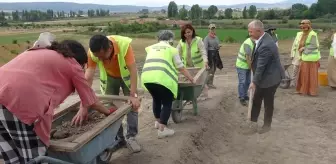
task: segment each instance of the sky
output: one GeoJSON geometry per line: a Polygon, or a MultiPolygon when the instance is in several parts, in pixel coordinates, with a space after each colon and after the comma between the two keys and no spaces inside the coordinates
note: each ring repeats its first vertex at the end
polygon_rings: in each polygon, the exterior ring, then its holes
{"type": "MultiPolygon", "coordinates": [[[[111,0],[112,1],[104,0],[0,0],[0,2],[65,2],[86,3],[104,4],[109,5],[135,5],[139,6],[158,7],[168,5],[171,0],[129,0],[125,1],[111,0]]],[[[218,5],[228,5],[246,3],[256,2],[257,3],[265,3],[265,1],[266,0],[205,0],[174,0],[178,5],[182,4],[189,5],[197,4],[202,5],[207,5],[211,4],[218,5]]],[[[266,2],[268,3],[272,3],[284,1],[285,0],[267,0],[266,2]]]]}

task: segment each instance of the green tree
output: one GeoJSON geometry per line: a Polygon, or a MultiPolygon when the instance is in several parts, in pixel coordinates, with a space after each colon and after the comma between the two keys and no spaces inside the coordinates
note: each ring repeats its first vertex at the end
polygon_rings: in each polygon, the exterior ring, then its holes
{"type": "Polygon", "coordinates": [[[178,16],[178,9],[177,4],[173,1],[171,1],[168,6],[168,18],[174,18],[178,16]]]}
{"type": "Polygon", "coordinates": [[[308,11],[308,6],[305,5],[300,3],[295,3],[297,4],[293,4],[291,8],[292,12],[291,10],[291,16],[289,17],[296,19],[302,19],[304,17],[304,13],[307,9],[308,11]]]}
{"type": "Polygon", "coordinates": [[[255,17],[257,13],[257,9],[255,5],[251,5],[249,8],[248,13],[249,13],[249,17],[251,18],[255,18],[255,17]]]}
{"type": "Polygon", "coordinates": [[[203,11],[198,4],[196,4],[192,6],[190,10],[190,16],[192,20],[197,20],[201,19],[202,15],[202,11],[203,11]]]}
{"type": "Polygon", "coordinates": [[[226,10],[225,8],[224,15],[226,19],[231,19],[232,18],[233,10],[231,8],[227,8],[226,10]]]}
{"type": "Polygon", "coordinates": [[[218,11],[218,10],[217,6],[214,5],[210,5],[212,6],[209,6],[208,11],[207,9],[208,16],[210,19],[214,18],[216,14],[218,11]]]}
{"type": "Polygon", "coordinates": [[[335,8],[336,4],[336,0],[318,0],[317,4],[319,8],[322,12],[323,15],[328,14],[335,14],[336,12],[335,8]]]}
{"type": "Polygon", "coordinates": [[[185,7],[185,5],[183,5],[183,7],[179,10],[178,14],[179,12],[179,18],[183,20],[186,20],[188,16],[188,11],[185,7]]]}
{"type": "Polygon", "coordinates": [[[246,7],[247,6],[245,6],[242,12],[243,18],[246,19],[248,18],[248,13],[246,7]]]}

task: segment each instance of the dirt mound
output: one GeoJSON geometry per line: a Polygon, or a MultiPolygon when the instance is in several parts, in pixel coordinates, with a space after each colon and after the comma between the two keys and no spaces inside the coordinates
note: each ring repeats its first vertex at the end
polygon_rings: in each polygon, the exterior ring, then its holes
{"type": "MultiPolygon", "coordinates": [[[[219,106],[213,110],[203,114],[202,119],[197,122],[202,125],[197,132],[192,134],[189,140],[185,143],[186,147],[181,150],[181,155],[179,160],[175,160],[174,164],[279,164],[297,164],[336,163],[336,149],[334,148],[336,128],[335,120],[336,112],[333,106],[336,93],[327,88],[321,88],[319,97],[312,97],[297,95],[293,94],[293,90],[286,90],[278,89],[275,102],[275,110],[271,132],[261,134],[245,135],[241,134],[242,126],[246,123],[245,114],[247,109],[239,104],[236,99],[236,92],[231,90],[226,90],[224,98],[219,106]]],[[[263,120],[263,108],[258,123],[261,127],[263,120]]]]}

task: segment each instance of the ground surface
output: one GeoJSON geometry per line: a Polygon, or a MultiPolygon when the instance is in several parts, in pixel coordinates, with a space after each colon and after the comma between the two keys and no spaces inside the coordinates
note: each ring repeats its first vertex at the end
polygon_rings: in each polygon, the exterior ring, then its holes
{"type": "MultiPolygon", "coordinates": [[[[235,61],[239,44],[227,44],[222,47],[221,52],[224,68],[216,73],[215,84],[218,88],[209,92],[211,99],[199,103],[199,108],[200,112],[199,116],[193,116],[191,111],[184,112],[184,121],[179,124],[175,124],[170,120],[169,126],[176,131],[176,135],[170,138],[162,139],[157,139],[157,131],[154,127],[154,121],[151,106],[151,101],[148,95],[143,99],[139,115],[139,134],[137,138],[142,147],[141,153],[131,154],[126,148],[114,153],[111,163],[116,164],[196,164],[306,164],[329,164],[336,163],[336,137],[336,118],[335,103],[336,93],[327,87],[320,87],[319,97],[310,97],[297,95],[293,94],[294,89],[278,89],[276,94],[274,118],[271,131],[263,135],[256,134],[248,136],[241,134],[242,126],[246,121],[247,108],[240,105],[237,99],[237,77],[235,69],[235,61]]],[[[136,53],[138,61],[142,60],[145,54],[144,47],[157,41],[147,40],[134,39],[133,48],[136,53]]],[[[288,63],[288,55],[290,51],[292,41],[280,41],[280,50],[283,64],[288,63]]],[[[321,72],[326,68],[326,59],[327,51],[323,50],[324,57],[321,63],[321,72]]],[[[94,89],[98,91],[98,81],[94,81],[94,89]]],[[[74,99],[72,95],[62,106],[74,99]]],[[[263,111],[260,116],[259,124],[262,125],[263,111]]],[[[139,67],[143,64],[139,62],[139,67]]]]}

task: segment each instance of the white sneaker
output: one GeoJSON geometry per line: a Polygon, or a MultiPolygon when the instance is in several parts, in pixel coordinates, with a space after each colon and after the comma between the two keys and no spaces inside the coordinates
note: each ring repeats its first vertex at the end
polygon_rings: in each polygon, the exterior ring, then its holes
{"type": "Polygon", "coordinates": [[[169,129],[165,127],[163,131],[158,130],[158,137],[159,139],[162,138],[168,137],[174,135],[175,131],[171,129],[169,129]]]}
{"type": "Polygon", "coordinates": [[[157,129],[159,129],[159,127],[160,123],[157,121],[155,121],[155,123],[154,127],[157,129]]]}

